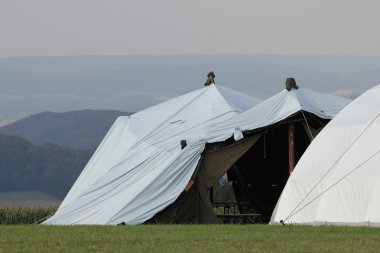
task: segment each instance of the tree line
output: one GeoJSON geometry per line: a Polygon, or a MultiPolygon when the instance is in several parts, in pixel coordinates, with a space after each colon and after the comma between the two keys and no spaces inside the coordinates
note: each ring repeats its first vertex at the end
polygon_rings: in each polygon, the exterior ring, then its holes
{"type": "Polygon", "coordinates": [[[34,145],[28,141],[16,135],[8,135],[0,134],[0,191],[4,192],[11,191],[27,191],[36,190],[45,192],[59,199],[63,199],[90,158],[94,150],[84,150],[68,148],[64,148],[53,144],[45,144],[40,146],[34,145]]]}

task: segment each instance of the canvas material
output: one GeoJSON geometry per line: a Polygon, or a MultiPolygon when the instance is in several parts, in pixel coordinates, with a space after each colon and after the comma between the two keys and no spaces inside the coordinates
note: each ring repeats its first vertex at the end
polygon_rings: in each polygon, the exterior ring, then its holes
{"type": "Polygon", "coordinates": [[[346,225],[359,225],[380,226],[380,172],[379,168],[380,162],[380,116],[380,84],[360,96],[339,113],[317,136],[302,157],[288,181],[272,216],[271,223],[278,223],[282,220],[288,223],[346,225]]]}
{"type": "Polygon", "coordinates": [[[121,117],[117,119],[89,162],[82,172],[54,216],[47,220],[44,224],[118,224],[123,222],[127,224],[140,224],[149,219],[175,201],[181,193],[191,177],[199,161],[206,142],[209,130],[225,121],[257,104],[258,100],[220,86],[212,85],[170,100],[137,113],[129,117],[121,117]],[[182,140],[186,140],[187,146],[182,149],[180,144],[182,140]]]}

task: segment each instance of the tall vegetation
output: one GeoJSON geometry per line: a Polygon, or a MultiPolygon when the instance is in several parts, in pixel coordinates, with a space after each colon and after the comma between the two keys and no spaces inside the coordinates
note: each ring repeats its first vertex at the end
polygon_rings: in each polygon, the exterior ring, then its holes
{"type": "Polygon", "coordinates": [[[53,214],[57,209],[57,207],[50,206],[52,207],[0,207],[0,225],[21,224],[34,224],[53,214]]]}

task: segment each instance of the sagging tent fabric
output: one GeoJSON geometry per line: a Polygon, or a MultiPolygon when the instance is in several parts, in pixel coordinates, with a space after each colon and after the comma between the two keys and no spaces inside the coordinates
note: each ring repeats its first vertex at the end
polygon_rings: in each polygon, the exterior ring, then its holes
{"type": "Polygon", "coordinates": [[[198,167],[193,175],[192,181],[195,182],[188,192],[184,191],[178,199],[173,204],[169,206],[149,220],[147,223],[190,224],[209,224],[216,223],[217,219],[210,199],[209,190],[254,143],[258,140],[260,136],[255,136],[243,139],[231,145],[227,145],[223,143],[219,143],[215,145],[206,146],[198,167]]]}
{"type": "Polygon", "coordinates": [[[215,141],[221,141],[219,134],[221,131],[225,133],[224,138],[229,138],[236,128],[240,128],[241,131],[250,131],[273,125],[294,115],[300,112],[306,112],[323,119],[331,119],[352,100],[345,98],[328,94],[325,94],[300,87],[297,89],[292,89],[289,91],[285,89],[255,106],[245,112],[235,116],[234,118],[217,127],[215,133],[215,141]]]}
{"type": "Polygon", "coordinates": [[[72,187],[54,216],[45,221],[44,224],[139,224],[148,220],[174,202],[179,196],[191,178],[198,164],[208,138],[208,131],[214,127],[258,103],[258,100],[221,86],[211,85],[206,87],[175,98],[139,112],[129,117],[119,117],[113,125],[72,187]]]}
{"type": "MultiPolygon", "coordinates": [[[[289,90],[285,89],[272,97],[266,100],[249,110],[236,116],[217,128],[216,134],[221,132],[228,134],[224,138],[230,137],[235,130],[243,131],[245,137],[260,136],[260,139],[239,158],[228,172],[228,179],[233,182],[233,186],[237,202],[250,202],[251,206],[246,207],[247,210],[239,210],[244,213],[254,212],[263,214],[263,219],[269,221],[274,208],[289,176],[289,125],[293,124],[295,141],[294,154],[295,163],[298,161],[316,134],[323,126],[352,100],[344,98],[320,93],[301,88],[289,90]]],[[[212,141],[224,141],[219,136],[212,141]]]]}
{"type": "Polygon", "coordinates": [[[380,226],[380,98],[380,84],[360,96],[339,113],[320,133],[307,150],[297,165],[295,171],[289,179],[279,200],[270,222],[274,224],[282,222],[286,223],[311,224],[317,225],[324,224],[332,225],[369,226],[380,226]]]}

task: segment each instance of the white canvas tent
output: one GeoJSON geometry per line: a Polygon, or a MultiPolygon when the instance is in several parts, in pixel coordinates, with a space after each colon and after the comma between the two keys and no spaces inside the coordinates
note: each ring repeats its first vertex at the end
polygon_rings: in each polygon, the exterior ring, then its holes
{"type": "Polygon", "coordinates": [[[365,93],[355,100],[343,110],[329,123],[312,143],[303,156],[289,179],[272,216],[271,223],[285,223],[351,225],[380,226],[380,115],[380,84],[365,93]]]}
{"type": "Polygon", "coordinates": [[[78,178],[54,216],[45,221],[44,224],[139,224],[148,220],[174,202],[184,190],[191,178],[200,160],[202,152],[208,139],[209,130],[257,104],[258,100],[220,86],[212,85],[170,100],[137,113],[129,117],[119,117],[113,125],[91,159],[78,178]]]}
{"type": "Polygon", "coordinates": [[[240,202],[250,202],[251,206],[247,207],[245,212],[252,212],[261,213],[265,221],[269,221],[272,212],[292,169],[291,163],[296,163],[320,129],[342,109],[352,101],[348,99],[300,88],[293,88],[289,90],[285,89],[254,107],[238,115],[216,128],[214,142],[222,141],[231,136],[233,132],[242,131],[245,137],[260,137],[236,162],[232,169],[228,171],[228,179],[232,181],[236,198],[240,202]]]}
{"type": "Polygon", "coordinates": [[[349,99],[322,93],[302,88],[294,89],[294,88],[289,91],[285,89],[243,113],[239,114],[216,129],[216,133],[215,140],[221,140],[220,135],[221,131],[225,133],[224,137],[230,137],[232,132],[238,127],[241,131],[251,131],[270,126],[297,114],[302,112],[311,114],[323,119],[331,119],[352,100],[349,99]]]}

